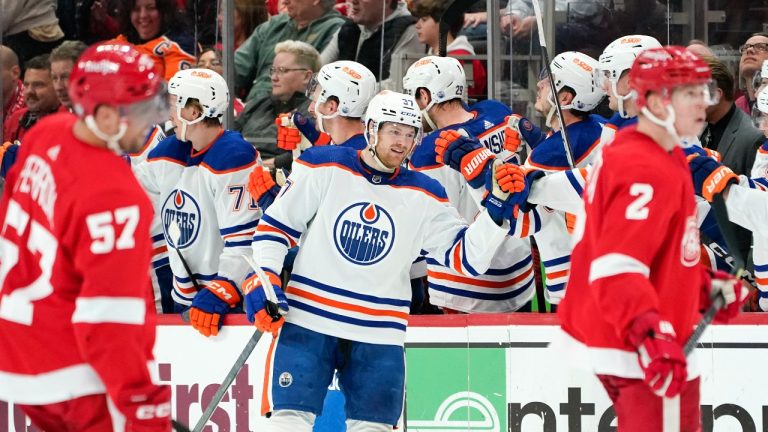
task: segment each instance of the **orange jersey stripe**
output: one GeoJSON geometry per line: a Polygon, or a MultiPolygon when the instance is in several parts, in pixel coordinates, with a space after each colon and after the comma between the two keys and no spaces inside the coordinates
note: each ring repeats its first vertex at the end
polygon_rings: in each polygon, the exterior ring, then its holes
{"type": "Polygon", "coordinates": [[[293,286],[289,286],[286,292],[304,298],[329,306],[340,309],[361,313],[368,315],[377,316],[390,317],[404,320],[408,320],[408,313],[388,310],[380,310],[352,304],[346,303],[340,301],[328,299],[293,286]]]}
{"type": "Polygon", "coordinates": [[[492,281],[469,278],[436,271],[428,271],[428,276],[436,278],[465,284],[490,288],[506,288],[512,285],[520,282],[530,276],[533,270],[533,268],[529,266],[525,271],[512,279],[501,281],[492,281]]]}

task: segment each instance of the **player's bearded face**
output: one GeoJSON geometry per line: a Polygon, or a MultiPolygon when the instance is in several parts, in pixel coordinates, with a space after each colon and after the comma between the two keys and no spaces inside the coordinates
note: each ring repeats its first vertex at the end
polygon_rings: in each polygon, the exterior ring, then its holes
{"type": "Polygon", "coordinates": [[[410,154],[414,147],[416,142],[416,135],[417,131],[413,127],[400,124],[388,123],[384,123],[380,128],[378,132],[378,142],[376,146],[376,153],[380,161],[389,168],[395,168],[401,165],[410,154]]]}

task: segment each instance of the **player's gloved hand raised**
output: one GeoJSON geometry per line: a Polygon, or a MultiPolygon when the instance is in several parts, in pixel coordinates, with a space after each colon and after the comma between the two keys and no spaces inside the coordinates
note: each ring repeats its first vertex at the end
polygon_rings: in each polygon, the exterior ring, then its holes
{"type": "Polygon", "coordinates": [[[748,296],[748,291],[741,281],[728,273],[721,270],[713,271],[710,269],[704,269],[704,273],[701,300],[701,309],[706,310],[710,305],[713,298],[718,295],[722,295],[725,302],[723,308],[718,311],[714,318],[715,321],[724,323],[729,321],[738,315],[744,302],[748,296]]]}
{"type": "Polygon", "coordinates": [[[273,180],[268,170],[261,166],[256,166],[249,175],[249,179],[247,187],[248,191],[253,198],[257,201],[258,205],[262,210],[266,210],[272,203],[279,193],[282,187],[285,183],[285,175],[281,168],[276,171],[277,181],[273,180]]]}
{"type": "Polygon", "coordinates": [[[276,336],[280,328],[284,322],[284,315],[289,309],[286,296],[281,288],[281,281],[278,275],[270,269],[262,268],[271,283],[276,298],[276,302],[270,301],[269,297],[261,280],[255,272],[250,273],[247,277],[243,285],[243,289],[245,294],[245,306],[246,316],[249,322],[254,323],[257,328],[264,333],[269,332],[276,336]]]}
{"type": "Polygon", "coordinates": [[[312,146],[319,146],[328,145],[331,141],[329,135],[317,130],[314,122],[297,112],[280,114],[275,121],[278,128],[277,141],[277,146],[282,149],[291,151],[296,149],[305,150],[312,146]]]}
{"type": "Polygon", "coordinates": [[[446,130],[441,132],[435,142],[437,155],[440,162],[451,167],[453,169],[460,172],[470,185],[476,189],[481,187],[485,181],[489,164],[495,157],[491,151],[487,149],[476,139],[466,136],[455,130],[446,130]]]}
{"type": "Polygon", "coordinates": [[[667,397],[673,397],[679,394],[687,378],[687,362],[681,346],[677,340],[674,329],[670,322],[662,320],[656,311],[648,311],[634,319],[631,325],[627,336],[630,344],[636,348],[640,365],[644,373],[644,381],[656,395],[667,397]]]}
{"type": "Polygon", "coordinates": [[[504,146],[506,150],[516,154],[520,149],[520,145],[524,142],[528,144],[531,148],[535,148],[539,143],[545,139],[545,134],[536,126],[527,119],[517,114],[513,114],[505,118],[507,125],[504,130],[504,146]]]}
{"type": "Polygon", "coordinates": [[[517,208],[522,195],[527,196],[526,190],[525,176],[518,166],[511,164],[505,164],[496,158],[491,165],[491,167],[486,176],[486,193],[483,199],[482,204],[487,210],[490,217],[500,226],[505,219],[508,220],[517,216],[517,208]]]}
{"type": "Polygon", "coordinates": [[[691,155],[688,159],[693,181],[695,193],[711,203],[715,194],[723,193],[729,184],[739,182],[739,177],[729,168],[710,157],[691,155]]]}
{"type": "Polygon", "coordinates": [[[121,390],[118,394],[116,402],[117,408],[125,417],[126,422],[124,431],[129,432],[154,432],[171,431],[171,391],[169,386],[163,385],[159,386],[153,385],[148,385],[141,388],[121,390]]]}
{"type": "Polygon", "coordinates": [[[195,295],[189,313],[190,324],[203,335],[207,337],[217,335],[223,323],[221,318],[233,307],[240,301],[241,297],[234,285],[226,280],[213,280],[195,295]]]}

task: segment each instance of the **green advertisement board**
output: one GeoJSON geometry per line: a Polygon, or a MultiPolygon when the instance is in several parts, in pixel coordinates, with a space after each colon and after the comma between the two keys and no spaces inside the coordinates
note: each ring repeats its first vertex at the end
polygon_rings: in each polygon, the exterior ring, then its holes
{"type": "Polygon", "coordinates": [[[406,391],[407,398],[406,411],[407,431],[412,432],[426,431],[435,432],[471,431],[500,432],[507,430],[506,360],[504,347],[441,347],[437,345],[433,347],[406,347],[407,368],[406,391]]]}

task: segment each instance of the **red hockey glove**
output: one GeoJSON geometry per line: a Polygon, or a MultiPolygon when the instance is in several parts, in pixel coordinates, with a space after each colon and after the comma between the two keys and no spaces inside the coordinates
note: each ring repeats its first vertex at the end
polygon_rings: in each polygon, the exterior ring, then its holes
{"type": "Polygon", "coordinates": [[[713,298],[721,293],[725,301],[723,308],[718,311],[714,318],[715,322],[725,323],[736,317],[740,311],[742,305],[749,295],[748,291],[741,281],[728,273],[720,270],[714,272],[708,269],[704,269],[705,273],[703,280],[701,309],[706,310],[710,305],[713,298]]]}
{"type": "Polygon", "coordinates": [[[237,290],[231,283],[224,280],[213,280],[203,289],[195,295],[189,312],[190,324],[203,335],[207,337],[212,336],[217,336],[222,323],[222,316],[229,312],[229,309],[235,306],[240,300],[240,296],[237,290]]]}
{"type": "Polygon", "coordinates": [[[679,394],[687,376],[687,362],[681,346],[677,341],[674,329],[669,321],[662,321],[656,311],[649,311],[637,317],[630,326],[628,337],[629,342],[637,349],[639,363],[645,375],[644,381],[658,396],[673,397],[679,394]]]}
{"type": "Polygon", "coordinates": [[[446,130],[441,132],[435,143],[439,161],[455,170],[459,171],[473,188],[478,188],[482,186],[486,178],[484,174],[489,166],[489,162],[494,159],[494,154],[475,139],[463,135],[455,130],[446,130]]]}
{"type": "Polygon", "coordinates": [[[126,417],[125,432],[162,432],[171,431],[171,392],[170,387],[165,385],[160,386],[149,385],[141,388],[120,391],[117,397],[116,404],[119,411],[126,417]]]}
{"type": "Polygon", "coordinates": [[[266,268],[261,268],[269,279],[277,299],[276,305],[279,310],[267,310],[275,305],[270,305],[266,292],[261,280],[255,272],[249,274],[246,279],[243,285],[243,289],[245,294],[245,304],[246,318],[258,328],[261,332],[265,333],[269,332],[276,336],[280,328],[284,322],[284,314],[289,308],[286,297],[281,288],[281,281],[278,275],[272,271],[266,268]]]}
{"type": "Polygon", "coordinates": [[[729,184],[739,182],[739,177],[729,168],[710,157],[690,155],[688,159],[694,185],[695,193],[711,203],[715,194],[722,193],[729,184]]]}

